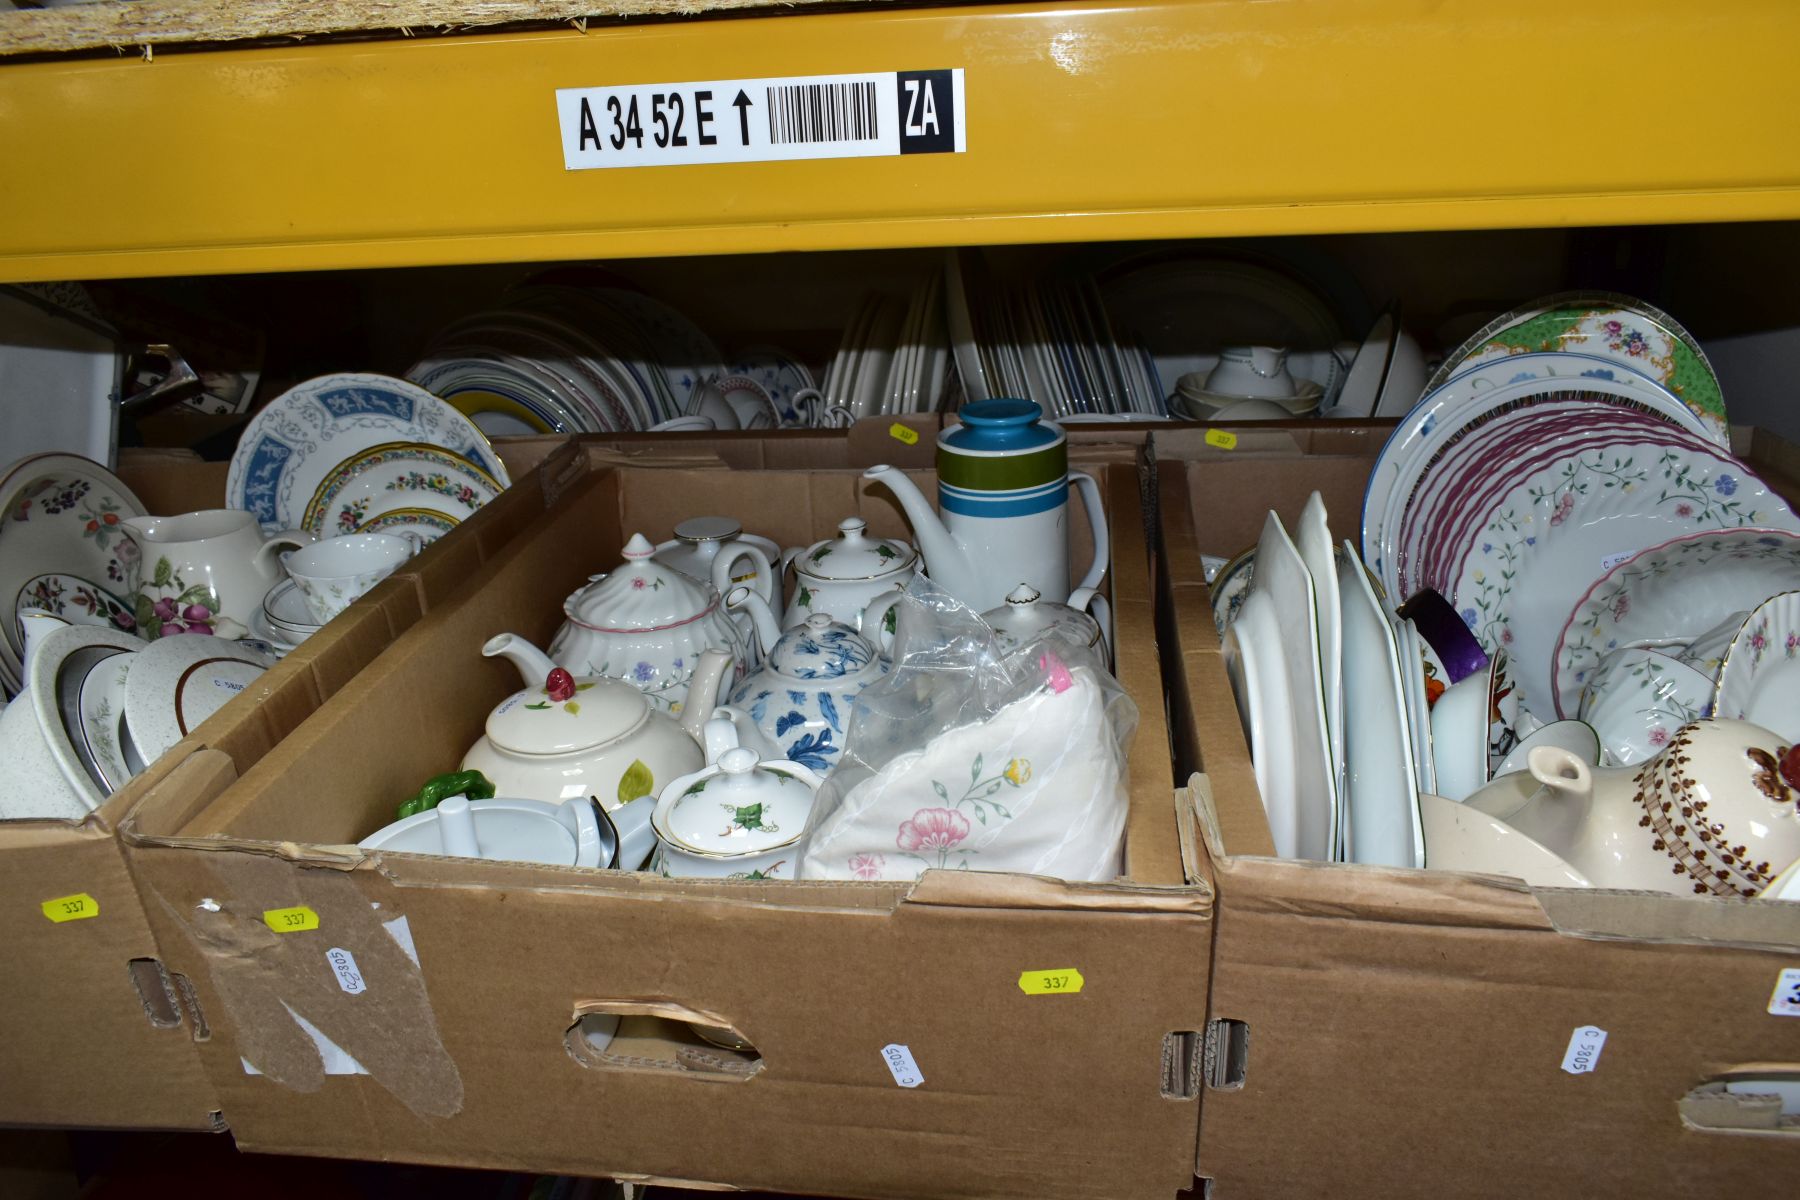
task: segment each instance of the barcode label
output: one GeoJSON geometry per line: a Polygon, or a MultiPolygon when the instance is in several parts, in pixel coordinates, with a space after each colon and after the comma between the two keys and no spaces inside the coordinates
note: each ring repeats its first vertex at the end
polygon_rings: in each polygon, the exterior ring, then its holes
{"type": "Polygon", "coordinates": [[[874,82],[867,80],[849,83],[792,85],[766,88],[765,95],[770,143],[778,144],[876,140],[878,133],[877,95],[874,82]]]}
{"type": "Polygon", "coordinates": [[[569,170],[966,152],[964,73],[960,68],[868,74],[708,81],[557,90],[555,94],[565,167],[569,170]]]}

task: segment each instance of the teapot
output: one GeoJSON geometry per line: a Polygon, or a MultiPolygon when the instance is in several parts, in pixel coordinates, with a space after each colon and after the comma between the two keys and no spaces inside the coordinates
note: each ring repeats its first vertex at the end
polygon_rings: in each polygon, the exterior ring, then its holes
{"type": "Polygon", "coordinates": [[[729,698],[733,707],[748,714],[752,724],[768,744],[782,748],[782,757],[820,772],[829,771],[842,752],[849,714],[859,692],[889,671],[889,665],[870,641],[847,624],[819,612],[784,633],[778,630],[771,609],[750,589],[740,586],[727,593],[727,607],[749,613],[766,650],[764,665],[738,685],[729,698]]]}
{"type": "MultiPolygon", "coordinates": [[[[894,632],[889,602],[918,573],[918,554],[905,541],[867,536],[865,520],[852,516],[839,522],[837,536],[781,553],[781,576],[792,568],[796,580],[794,597],[781,620],[784,628],[796,626],[813,614],[825,613],[873,637],[882,622],[865,619],[871,616],[885,620],[889,636],[894,632]]],[[[766,596],[772,608],[777,598],[766,596]]]]}
{"type": "MultiPolygon", "coordinates": [[[[719,600],[730,587],[734,558],[717,554],[712,560],[712,587],[654,559],[655,547],[641,534],[634,534],[624,548],[624,563],[609,574],[593,576],[589,584],[564,601],[565,621],[549,646],[550,658],[577,676],[606,676],[624,680],[645,693],[661,711],[682,715],[693,693],[698,718],[704,718],[717,699],[703,687],[695,688],[696,668],[704,651],[718,649],[731,657],[736,679],[747,673],[749,651],[745,639],[719,600]]],[[[766,561],[757,567],[763,582],[769,579],[766,561]]]]}
{"type": "Polygon", "coordinates": [[[1072,594],[1067,604],[1044,600],[1036,588],[1023,583],[1008,594],[1004,605],[983,613],[982,617],[995,631],[1001,649],[1011,650],[1037,636],[1052,633],[1081,647],[1093,649],[1103,661],[1110,662],[1109,640],[1105,635],[1110,613],[1106,600],[1091,588],[1083,588],[1072,594]]]}
{"type": "Polygon", "coordinates": [[[213,509],[166,517],[134,516],[120,521],[127,536],[138,546],[142,563],[138,588],[133,601],[138,629],[148,638],[183,632],[213,633],[230,638],[246,635],[266,593],[284,577],[277,553],[305,546],[317,540],[308,531],[292,530],[265,536],[254,514],[238,509],[213,509]]]}
{"type": "Polygon", "coordinates": [[[459,769],[482,771],[500,794],[554,803],[593,796],[606,810],[615,812],[640,797],[654,795],[664,781],[699,768],[705,762],[699,737],[730,659],[720,651],[704,651],[692,677],[695,693],[706,697],[679,720],[660,710],[645,693],[623,681],[604,676],[575,676],[515,634],[501,633],[482,646],[483,656],[508,658],[519,670],[526,687],[503,700],[489,715],[483,736],[466,753],[459,769]]]}
{"type": "Polygon", "coordinates": [[[1069,597],[1068,492],[1074,486],[1083,493],[1096,555],[1079,586],[1097,589],[1109,564],[1109,539],[1098,484],[1090,475],[1068,472],[1066,433],[1053,423],[1040,421],[1043,409],[1029,400],[996,398],[968,403],[959,410],[961,424],[943,430],[937,438],[938,512],[900,469],[885,465],[870,468],[862,477],[887,487],[904,510],[923,555],[925,573],[958,600],[981,612],[997,607],[1021,580],[1030,584],[1051,601],[1062,602],[1069,597]]]}
{"type": "MultiPolygon", "coordinates": [[[[722,595],[725,590],[715,578],[716,561],[723,555],[728,558],[731,569],[727,582],[733,584],[755,584],[771,607],[779,602],[773,564],[783,556],[775,542],[754,534],[745,533],[740,522],[728,517],[705,516],[686,519],[673,527],[674,538],[655,546],[655,560],[698,580],[712,580],[722,595]]],[[[746,615],[734,614],[741,634],[748,640],[753,629],[746,615]]]]}
{"type": "Polygon", "coordinates": [[[1470,797],[1469,805],[1501,819],[1560,856],[1596,886],[1731,897],[1754,897],[1789,863],[1800,857],[1800,750],[1764,728],[1742,721],[1704,718],[1681,727],[1658,756],[1629,768],[1596,768],[1565,748],[1545,745],[1530,751],[1527,770],[1539,787],[1492,785],[1470,797]]]}
{"type": "Polygon", "coordinates": [[[666,876],[760,880],[796,878],[799,859],[797,843],[802,839],[822,779],[804,765],[789,761],[763,762],[755,750],[741,747],[725,751],[717,763],[671,781],[662,790],[651,818],[659,845],[650,868],[666,876]]]}

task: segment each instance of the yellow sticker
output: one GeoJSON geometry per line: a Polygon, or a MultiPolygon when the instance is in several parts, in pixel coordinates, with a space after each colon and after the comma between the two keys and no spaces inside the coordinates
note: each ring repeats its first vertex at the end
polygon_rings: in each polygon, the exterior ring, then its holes
{"type": "Polygon", "coordinates": [[[55,923],[92,918],[99,915],[100,907],[96,899],[86,893],[78,893],[41,902],[41,909],[45,917],[55,923]]]}
{"type": "Polygon", "coordinates": [[[1225,450],[1234,450],[1238,440],[1235,434],[1225,431],[1214,429],[1208,429],[1203,437],[1206,444],[1225,450]]]}
{"type": "Polygon", "coordinates": [[[920,435],[914,430],[900,423],[895,423],[890,426],[889,432],[891,437],[909,446],[917,444],[920,435]]]}
{"type": "Polygon", "coordinates": [[[278,933],[288,933],[318,929],[320,923],[318,914],[306,905],[282,909],[266,910],[263,914],[263,920],[268,927],[278,933]]]}
{"type": "Polygon", "coordinates": [[[1019,978],[1019,988],[1028,995],[1054,995],[1079,993],[1082,989],[1085,977],[1075,968],[1057,968],[1048,970],[1034,970],[1022,972],[1019,978]]]}

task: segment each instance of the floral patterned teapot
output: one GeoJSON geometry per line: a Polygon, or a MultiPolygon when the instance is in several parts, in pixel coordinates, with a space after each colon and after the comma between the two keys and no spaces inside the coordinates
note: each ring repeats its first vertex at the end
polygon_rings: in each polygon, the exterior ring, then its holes
{"type": "MultiPolygon", "coordinates": [[[[713,587],[654,560],[655,548],[642,534],[634,534],[623,550],[625,562],[609,574],[593,576],[589,584],[569,597],[564,605],[566,620],[549,646],[550,659],[579,676],[607,676],[625,680],[644,692],[661,711],[679,716],[687,704],[695,669],[704,650],[720,650],[734,659],[734,678],[743,678],[750,654],[742,634],[720,604],[720,594],[729,588],[732,563],[724,554],[713,558],[713,587]]],[[[713,696],[697,697],[702,716],[713,708],[713,696]]]]}
{"type": "Polygon", "coordinates": [[[869,684],[886,674],[890,666],[867,638],[848,625],[816,613],[782,634],[768,605],[748,587],[734,587],[727,595],[727,609],[749,613],[767,653],[764,666],[732,691],[730,703],[748,714],[756,730],[787,759],[821,772],[830,770],[841,754],[850,711],[858,694],[869,684]]]}

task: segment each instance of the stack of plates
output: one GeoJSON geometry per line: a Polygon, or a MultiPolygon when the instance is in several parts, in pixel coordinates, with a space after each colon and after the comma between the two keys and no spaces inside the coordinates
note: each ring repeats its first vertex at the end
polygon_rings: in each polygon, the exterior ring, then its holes
{"type": "Polygon", "coordinates": [[[1029,283],[1008,290],[991,281],[974,251],[951,251],[948,264],[950,325],[963,391],[968,398],[1018,397],[1034,400],[1052,416],[1103,415],[1166,416],[1163,389],[1150,355],[1132,337],[1119,333],[1095,281],[1087,276],[1029,283]]]}
{"type": "Polygon", "coordinates": [[[240,439],[227,478],[227,505],[252,511],[266,532],[301,529],[320,537],[369,532],[411,532],[427,543],[449,531],[498,494],[511,480],[482,430],[453,406],[410,382],[377,375],[341,374],[320,377],[298,386],[271,401],[251,422],[240,439]]]}
{"type": "Polygon", "coordinates": [[[447,401],[489,436],[644,430],[694,411],[699,388],[722,374],[722,358],[716,346],[681,313],[645,295],[621,289],[532,284],[510,292],[503,307],[464,318],[442,331],[406,377],[447,401]]]}
{"type": "Polygon", "coordinates": [[[846,411],[853,417],[937,411],[942,401],[951,358],[946,323],[944,277],[935,271],[903,298],[877,293],[866,296],[857,307],[821,385],[825,406],[846,411]]]}
{"type": "Polygon", "coordinates": [[[21,459],[0,476],[0,682],[9,696],[21,688],[24,638],[18,615],[31,608],[46,611],[69,622],[106,627],[129,633],[137,630],[132,604],[138,569],[138,548],[124,535],[121,520],[147,513],[139,499],[104,466],[74,455],[51,453],[21,459]]]}

